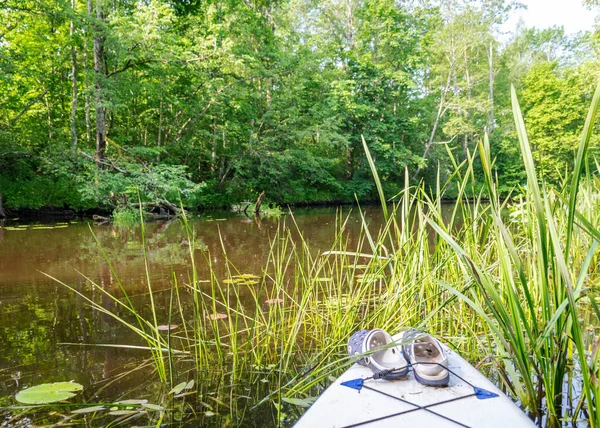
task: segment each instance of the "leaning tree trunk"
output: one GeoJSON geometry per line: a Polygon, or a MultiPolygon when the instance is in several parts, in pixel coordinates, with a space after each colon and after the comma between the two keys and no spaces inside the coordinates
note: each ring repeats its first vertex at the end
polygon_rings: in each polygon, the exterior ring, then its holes
{"type": "MultiPolygon", "coordinates": [[[[436,117],[429,140],[426,144],[422,158],[425,160],[427,157],[430,150],[434,143],[434,140],[440,121],[446,110],[445,105],[445,99],[448,89],[449,91],[451,74],[449,72],[445,86],[442,90],[439,103],[436,117]]],[[[419,166],[413,176],[413,180],[415,180],[423,168],[419,166]]]]}
{"type": "Polygon", "coordinates": [[[263,199],[265,195],[265,193],[266,192],[262,191],[258,198],[256,202],[254,211],[255,215],[259,215],[260,213],[260,209],[262,202],[263,199]]]}
{"type": "MultiPolygon", "coordinates": [[[[95,96],[96,146],[95,161],[98,166],[102,166],[104,162],[106,150],[106,110],[103,104],[104,97],[103,94],[103,78],[105,77],[104,38],[102,34],[102,29],[100,24],[103,19],[100,3],[96,1],[96,22],[94,25],[94,40],[93,44],[94,64],[95,76],[94,74],[95,96]]],[[[94,12],[92,0],[88,0],[88,12],[91,16],[94,12]]]]}

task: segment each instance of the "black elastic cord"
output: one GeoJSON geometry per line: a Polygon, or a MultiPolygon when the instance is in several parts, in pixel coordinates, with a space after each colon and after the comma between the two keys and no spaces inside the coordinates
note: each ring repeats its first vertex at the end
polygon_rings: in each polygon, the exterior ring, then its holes
{"type": "Polygon", "coordinates": [[[401,401],[411,405],[416,406],[415,408],[392,414],[365,421],[350,425],[344,426],[341,428],[351,428],[365,425],[371,423],[406,414],[421,410],[425,410],[438,416],[448,420],[457,424],[464,427],[469,428],[468,426],[432,411],[428,408],[441,405],[460,400],[461,399],[471,397],[476,395],[475,393],[471,394],[461,397],[457,397],[439,402],[430,404],[425,406],[419,406],[415,404],[372,388],[365,386],[363,387],[373,391],[381,393],[387,396],[401,401]]]}
{"type": "MultiPolygon", "coordinates": [[[[368,386],[363,384],[362,387],[410,405],[415,406],[415,408],[381,417],[342,427],[345,428],[349,428],[356,427],[379,421],[393,417],[420,410],[424,410],[430,413],[456,424],[465,428],[470,428],[470,427],[457,421],[429,409],[431,407],[437,406],[470,397],[477,396],[476,392],[461,397],[457,397],[436,403],[434,403],[424,406],[420,406],[416,404],[368,386]]],[[[363,381],[382,378],[394,372],[406,369],[408,367],[414,369],[414,365],[436,365],[441,367],[474,389],[476,387],[461,376],[457,375],[454,371],[439,363],[433,362],[417,362],[413,364],[409,363],[407,366],[385,370],[377,372],[372,376],[363,379],[363,381]]]]}
{"type": "Polygon", "coordinates": [[[439,363],[429,362],[417,362],[413,364],[411,364],[412,366],[417,365],[436,365],[441,367],[447,371],[473,388],[475,388],[475,386],[465,379],[457,374],[452,370],[445,366],[439,363]]]}

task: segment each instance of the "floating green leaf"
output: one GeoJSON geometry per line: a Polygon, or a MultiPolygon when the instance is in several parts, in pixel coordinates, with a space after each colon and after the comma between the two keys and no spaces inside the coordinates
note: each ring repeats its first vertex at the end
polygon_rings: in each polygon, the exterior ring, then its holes
{"type": "Polygon", "coordinates": [[[126,416],[135,414],[139,412],[139,410],[118,410],[110,412],[109,411],[109,415],[118,416],[126,416]]]}
{"type": "Polygon", "coordinates": [[[29,388],[24,389],[17,394],[15,398],[21,403],[28,404],[42,404],[51,403],[68,399],[74,396],[78,392],[83,390],[83,386],[77,383],[71,382],[56,382],[39,385],[29,388]]]}
{"type": "Polygon", "coordinates": [[[148,400],[144,399],[129,399],[127,400],[122,400],[117,402],[117,403],[122,404],[142,405],[148,402],[148,400]]]}
{"type": "Polygon", "coordinates": [[[187,384],[186,382],[182,382],[174,387],[170,392],[169,390],[169,394],[177,394],[181,393],[186,386],[187,384]]]}
{"type": "Polygon", "coordinates": [[[145,408],[152,410],[158,411],[162,411],[166,410],[166,408],[162,406],[149,403],[144,403],[141,405],[145,408]]]}

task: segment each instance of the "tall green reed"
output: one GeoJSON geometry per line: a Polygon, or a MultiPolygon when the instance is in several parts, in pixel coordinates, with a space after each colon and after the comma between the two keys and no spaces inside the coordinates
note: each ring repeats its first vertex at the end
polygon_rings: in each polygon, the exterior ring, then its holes
{"type": "MultiPolygon", "coordinates": [[[[564,383],[578,366],[583,393],[575,398],[571,417],[580,417],[583,409],[592,423],[598,422],[598,346],[588,347],[580,320],[587,301],[596,310],[593,288],[597,284],[599,271],[595,251],[600,234],[595,228],[600,220],[597,197],[600,193],[600,182],[587,176],[557,190],[539,186],[517,99],[513,94],[515,117],[529,186],[513,200],[500,198],[487,137],[461,162],[447,150],[456,170],[443,182],[439,173],[433,197],[422,184],[410,186],[407,171],[404,190],[388,204],[365,140],[364,147],[386,218],[380,229],[373,229],[363,211],[358,207],[361,230],[352,246],[345,231],[349,217],[340,214],[330,248],[317,252],[300,231],[293,214],[279,221],[261,271],[249,272],[227,259],[225,248],[195,251],[195,233],[185,215],[182,219],[190,246],[190,273],[184,282],[173,276],[168,320],[184,326],[178,333],[158,334],[155,303],[152,299],[149,320],[143,318],[121,287],[124,297],[111,296],[135,322],[113,313],[113,317],[138,334],[152,354],[160,381],[171,381],[191,359],[200,386],[203,377],[216,376],[233,385],[246,384],[256,390],[251,407],[273,405],[282,416],[290,398],[305,399],[318,395],[351,362],[346,353],[347,340],[356,329],[379,327],[394,332],[412,325],[434,333],[488,373],[539,420],[547,414],[548,425],[556,425],[565,414],[562,398],[564,383]],[[224,252],[227,268],[226,277],[219,277],[212,265],[211,251],[224,252]],[[454,184],[459,196],[453,207],[443,204],[444,194],[454,184]],[[485,188],[477,190],[475,169],[478,158],[484,172],[485,188]],[[235,279],[244,274],[256,275],[257,284],[239,285],[235,279]],[[198,267],[203,262],[208,268],[208,277],[200,278],[198,267]],[[255,386],[268,379],[270,392],[255,386]],[[227,315],[225,319],[213,319],[216,313],[227,315]],[[467,202],[466,193],[476,196],[467,202]]],[[[576,171],[582,172],[599,101],[596,93],[576,162],[576,171]]],[[[87,299],[98,310],[109,313],[100,303],[87,299]]],[[[229,408],[233,417],[235,396],[230,394],[229,408]]]]}
{"type": "Polygon", "coordinates": [[[573,248],[576,233],[580,235],[585,231],[574,228],[577,213],[577,198],[580,191],[579,183],[600,98],[600,85],[590,108],[577,157],[571,186],[563,186],[562,191],[548,189],[544,183],[539,185],[530,145],[514,88],[512,90],[513,111],[527,178],[527,188],[523,198],[522,222],[518,226],[506,224],[503,212],[506,202],[501,202],[493,175],[488,136],[478,145],[489,199],[489,214],[492,220],[489,243],[497,257],[497,262],[492,265],[473,250],[477,249],[455,239],[443,225],[433,220],[428,221],[434,229],[456,252],[458,262],[465,273],[465,277],[476,286],[462,291],[454,284],[442,284],[448,290],[471,306],[485,321],[495,341],[496,351],[505,383],[533,415],[539,418],[545,415],[550,426],[558,425],[563,418],[579,416],[579,410],[583,408],[592,426],[598,422],[597,383],[593,380],[598,362],[597,355],[588,358],[583,334],[584,328],[579,319],[582,311],[579,302],[590,290],[589,270],[598,244],[594,239],[579,239],[579,247],[573,248]],[[563,405],[564,382],[576,362],[583,391],[570,415],[566,414],[563,405]]]}

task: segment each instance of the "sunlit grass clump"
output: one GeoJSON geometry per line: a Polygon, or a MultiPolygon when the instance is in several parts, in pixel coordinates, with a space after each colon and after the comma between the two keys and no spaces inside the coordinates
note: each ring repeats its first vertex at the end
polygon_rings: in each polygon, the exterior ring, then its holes
{"type": "MultiPolygon", "coordinates": [[[[120,296],[108,295],[119,309],[110,311],[95,300],[87,299],[95,308],[114,317],[140,336],[152,356],[158,380],[172,387],[179,383],[183,368],[194,374],[198,403],[206,403],[206,386],[218,378],[232,392],[219,395],[221,416],[242,425],[249,412],[269,405],[276,410],[272,425],[299,413],[298,406],[307,405],[351,363],[346,356],[346,341],[355,330],[378,327],[394,332],[410,326],[427,330],[443,340],[491,376],[536,420],[550,426],[585,418],[594,426],[600,421],[598,371],[598,334],[582,321],[597,323],[600,316],[596,303],[599,280],[597,247],[600,234],[596,229],[600,219],[600,188],[592,173],[584,173],[590,138],[600,98],[596,93],[583,133],[572,176],[559,188],[550,188],[539,182],[517,99],[513,92],[513,108],[528,184],[505,200],[500,197],[487,138],[480,142],[478,150],[461,163],[455,160],[456,172],[446,184],[438,180],[435,198],[422,186],[407,186],[384,211],[387,223],[379,231],[370,230],[365,217],[358,245],[350,248],[344,231],[347,219],[341,216],[330,248],[317,252],[301,235],[298,240],[293,216],[286,218],[272,239],[267,261],[260,272],[249,272],[228,262],[228,277],[218,277],[214,268],[208,278],[199,278],[194,253],[194,234],[188,229],[190,264],[188,280],[181,282],[174,276],[170,293],[166,329],[163,316],[158,317],[150,279],[148,287],[151,311],[144,317],[123,288],[120,296]],[[445,189],[458,181],[459,197],[449,218],[441,213],[445,189]],[[475,165],[483,172],[485,186],[477,198],[466,203],[465,192],[476,188],[475,165]],[[248,387],[240,401],[239,385],[248,387]]],[[[366,144],[365,148],[382,201],[386,200],[366,144]]],[[[203,249],[201,261],[211,267],[210,253],[203,249]]]]}

